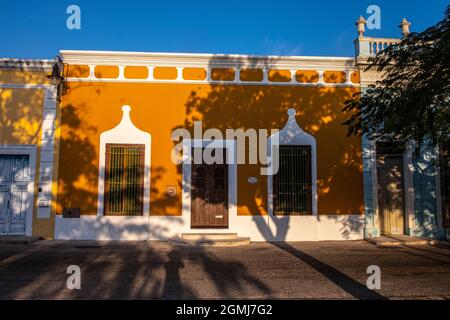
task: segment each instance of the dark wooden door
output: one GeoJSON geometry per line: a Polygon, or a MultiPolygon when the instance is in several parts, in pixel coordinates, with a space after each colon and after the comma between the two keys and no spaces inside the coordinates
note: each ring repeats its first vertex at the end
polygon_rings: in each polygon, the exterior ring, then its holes
{"type": "Polygon", "coordinates": [[[450,228],[450,142],[447,142],[445,145],[441,146],[440,153],[440,171],[442,210],[443,224],[445,228],[450,228]]]}
{"type": "Polygon", "coordinates": [[[378,196],[379,208],[381,223],[381,234],[404,234],[404,195],[403,172],[403,156],[399,155],[384,155],[377,158],[378,196]]]}
{"type": "Polygon", "coordinates": [[[224,228],[228,227],[228,166],[225,163],[221,164],[192,164],[192,180],[191,203],[191,228],[224,228]]]}

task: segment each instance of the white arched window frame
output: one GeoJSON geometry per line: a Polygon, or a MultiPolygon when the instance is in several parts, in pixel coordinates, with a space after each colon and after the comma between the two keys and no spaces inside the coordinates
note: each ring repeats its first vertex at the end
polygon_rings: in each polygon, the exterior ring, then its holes
{"type": "Polygon", "coordinates": [[[316,141],[315,137],[304,131],[298,124],[296,120],[296,109],[289,109],[288,112],[289,119],[283,129],[271,135],[268,142],[269,158],[269,163],[272,164],[268,171],[268,207],[269,215],[273,215],[273,176],[274,172],[272,171],[274,162],[275,150],[279,145],[309,145],[311,148],[311,169],[312,197],[312,216],[318,216],[317,201],[318,197],[317,192],[317,160],[316,141]]]}
{"type": "Polygon", "coordinates": [[[132,123],[130,116],[131,108],[126,105],[122,107],[123,114],[120,122],[117,126],[110,130],[103,132],[100,137],[99,173],[98,194],[97,216],[104,216],[104,200],[105,178],[106,144],[141,144],[145,145],[144,158],[144,180],[143,215],[148,217],[150,210],[150,177],[151,155],[151,136],[150,134],[139,129],[132,123]]]}

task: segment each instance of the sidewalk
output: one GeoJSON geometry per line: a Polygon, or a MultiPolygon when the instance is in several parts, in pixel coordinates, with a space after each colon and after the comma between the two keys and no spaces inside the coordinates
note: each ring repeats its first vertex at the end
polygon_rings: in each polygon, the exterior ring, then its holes
{"type": "Polygon", "coordinates": [[[224,248],[196,248],[175,246],[165,242],[138,242],[48,241],[43,240],[27,245],[0,245],[0,299],[202,299],[243,299],[247,298],[262,299],[268,298],[311,299],[450,299],[450,252],[448,248],[425,245],[396,248],[379,248],[364,241],[281,243],[253,243],[247,246],[224,248]],[[373,291],[366,288],[367,267],[375,264],[381,268],[381,289],[373,291]],[[81,270],[81,290],[68,290],[66,284],[68,276],[66,272],[69,265],[78,265],[81,270]]]}

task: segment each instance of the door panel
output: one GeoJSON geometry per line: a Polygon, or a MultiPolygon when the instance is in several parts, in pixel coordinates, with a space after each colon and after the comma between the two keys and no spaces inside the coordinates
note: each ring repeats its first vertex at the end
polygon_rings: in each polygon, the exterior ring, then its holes
{"type": "Polygon", "coordinates": [[[442,210],[443,226],[446,228],[450,228],[450,141],[440,147],[440,174],[441,190],[442,210]]]}
{"type": "Polygon", "coordinates": [[[25,234],[26,230],[26,216],[28,201],[28,184],[30,180],[30,175],[29,160],[28,156],[20,155],[0,155],[0,234],[25,234]]]}
{"type": "Polygon", "coordinates": [[[22,183],[18,184],[15,184],[12,186],[10,206],[11,215],[10,220],[11,218],[10,227],[10,233],[25,233],[26,223],[27,199],[27,185],[22,183]]]}
{"type": "Polygon", "coordinates": [[[228,227],[228,168],[225,162],[222,164],[192,164],[192,171],[191,210],[191,227],[195,228],[222,227],[228,227]]]}
{"type": "Polygon", "coordinates": [[[194,227],[200,226],[207,225],[206,217],[203,213],[208,210],[207,201],[208,193],[207,189],[208,189],[207,185],[206,168],[202,165],[192,165],[192,179],[191,202],[191,226],[194,227]]]}
{"type": "Polygon", "coordinates": [[[404,234],[404,197],[403,174],[403,157],[400,155],[380,155],[377,160],[378,190],[378,197],[381,226],[381,234],[404,234]]]}
{"type": "Polygon", "coordinates": [[[6,234],[9,229],[9,225],[8,221],[10,220],[9,218],[9,214],[10,212],[8,208],[8,204],[10,200],[10,195],[9,188],[10,187],[5,184],[1,184],[0,187],[0,234],[6,234]]]}

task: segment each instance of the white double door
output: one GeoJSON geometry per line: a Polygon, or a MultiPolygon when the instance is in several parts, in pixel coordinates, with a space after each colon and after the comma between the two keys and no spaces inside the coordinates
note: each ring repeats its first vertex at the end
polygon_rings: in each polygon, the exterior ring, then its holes
{"type": "Polygon", "coordinates": [[[26,216],[28,209],[28,187],[30,180],[30,168],[28,155],[0,155],[0,235],[24,235],[26,232],[26,216]]]}

